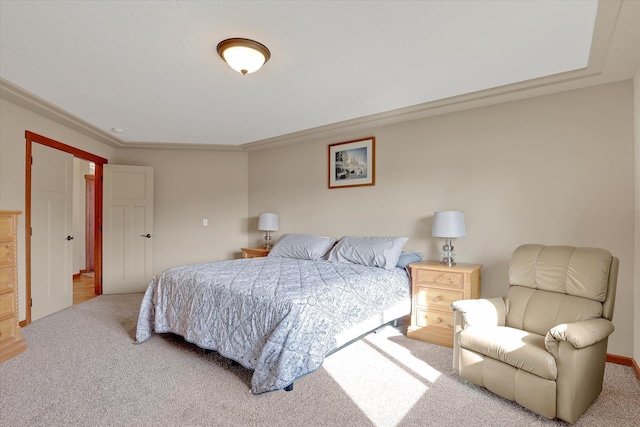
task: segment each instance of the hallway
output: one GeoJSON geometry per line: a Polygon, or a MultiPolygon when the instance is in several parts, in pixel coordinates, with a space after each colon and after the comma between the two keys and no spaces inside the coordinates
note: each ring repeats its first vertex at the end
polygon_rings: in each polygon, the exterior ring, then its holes
{"type": "Polygon", "coordinates": [[[73,305],[76,305],[96,297],[95,290],[95,283],[93,273],[83,273],[85,274],[74,275],[73,284],[73,305]]]}

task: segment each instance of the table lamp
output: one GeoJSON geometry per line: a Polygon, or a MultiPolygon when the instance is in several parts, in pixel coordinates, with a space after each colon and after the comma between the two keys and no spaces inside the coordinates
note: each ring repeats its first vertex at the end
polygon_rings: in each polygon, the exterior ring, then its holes
{"type": "Polygon", "coordinates": [[[271,249],[271,231],[277,231],[279,228],[278,215],[274,213],[260,213],[258,223],[258,229],[262,231],[266,231],[264,242],[264,249],[271,249]]]}
{"type": "Polygon", "coordinates": [[[443,247],[443,257],[441,264],[449,266],[454,266],[455,264],[453,257],[455,255],[454,248],[451,243],[451,238],[457,238],[466,236],[466,230],[464,217],[464,213],[461,211],[438,211],[434,213],[434,218],[432,232],[432,237],[438,237],[445,238],[445,244],[443,247]]]}

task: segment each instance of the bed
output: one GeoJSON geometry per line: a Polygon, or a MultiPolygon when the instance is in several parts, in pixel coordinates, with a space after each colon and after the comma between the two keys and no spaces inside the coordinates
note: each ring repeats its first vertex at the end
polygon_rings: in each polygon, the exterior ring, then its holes
{"type": "Polygon", "coordinates": [[[213,350],[253,371],[250,390],[256,394],[282,389],[291,390],[294,381],[318,369],[327,355],[376,328],[410,313],[411,304],[409,279],[405,268],[400,264],[405,238],[342,238],[336,245],[334,239],[318,236],[296,234],[282,236],[267,257],[224,261],[181,266],[166,270],[154,277],[146,290],[139,313],[136,336],[137,343],[142,343],[154,333],[174,333],[204,349],[213,350]]]}

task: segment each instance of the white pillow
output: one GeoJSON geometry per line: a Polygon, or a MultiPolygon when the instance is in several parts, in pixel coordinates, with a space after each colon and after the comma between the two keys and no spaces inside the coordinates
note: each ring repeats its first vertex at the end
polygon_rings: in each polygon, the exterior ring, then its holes
{"type": "Polygon", "coordinates": [[[408,238],[402,237],[358,237],[346,236],[341,238],[329,253],[328,260],[338,262],[350,262],[369,266],[380,267],[389,270],[395,268],[401,253],[404,245],[408,240],[408,238]]]}
{"type": "Polygon", "coordinates": [[[322,236],[316,236],[309,234],[297,234],[292,233],[288,234],[284,234],[275,244],[267,256],[274,257],[280,257],[311,260],[318,260],[325,256],[326,254],[336,242],[335,238],[322,236]]]}

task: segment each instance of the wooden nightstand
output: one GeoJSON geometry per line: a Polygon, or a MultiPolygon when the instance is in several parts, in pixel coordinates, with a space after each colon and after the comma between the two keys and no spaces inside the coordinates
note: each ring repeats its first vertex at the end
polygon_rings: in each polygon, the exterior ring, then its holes
{"type": "Polygon", "coordinates": [[[475,264],[460,264],[450,267],[441,264],[437,261],[427,261],[409,264],[412,287],[412,307],[411,324],[406,332],[408,337],[450,347],[453,347],[454,323],[454,314],[450,307],[451,302],[463,299],[475,299],[480,297],[480,271],[483,265],[475,264]]]}
{"type": "Polygon", "coordinates": [[[265,257],[267,256],[270,250],[271,249],[257,248],[241,248],[243,258],[265,257]]]}

